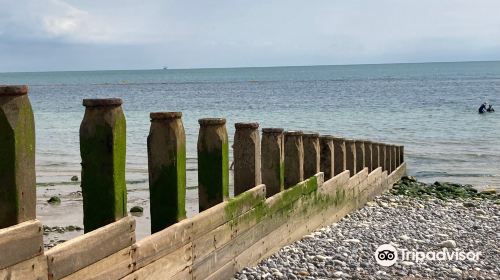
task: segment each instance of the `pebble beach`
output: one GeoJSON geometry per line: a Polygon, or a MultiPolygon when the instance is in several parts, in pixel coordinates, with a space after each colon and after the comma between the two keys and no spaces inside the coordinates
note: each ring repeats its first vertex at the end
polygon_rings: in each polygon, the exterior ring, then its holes
{"type": "Polygon", "coordinates": [[[233,278],[238,280],[255,279],[500,279],[500,199],[495,190],[477,192],[470,186],[437,183],[429,185],[418,182],[413,178],[406,177],[389,192],[377,197],[362,208],[348,215],[338,222],[305,236],[300,240],[283,248],[279,252],[260,262],[257,266],[245,268],[233,278]],[[388,244],[396,248],[399,254],[396,263],[390,266],[379,265],[374,257],[378,247],[384,244],[388,244]],[[403,259],[404,252],[430,252],[429,259],[417,260],[411,257],[403,259]],[[449,255],[454,252],[468,254],[463,261],[460,257],[436,261],[439,251],[449,255]],[[432,252],[436,253],[436,259],[432,260],[432,252]]]}

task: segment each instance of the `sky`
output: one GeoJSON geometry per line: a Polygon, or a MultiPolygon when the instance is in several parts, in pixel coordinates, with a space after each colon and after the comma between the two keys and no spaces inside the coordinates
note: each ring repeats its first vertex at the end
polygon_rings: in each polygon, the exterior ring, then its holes
{"type": "Polygon", "coordinates": [[[383,63],[449,61],[500,60],[500,0],[301,0],[215,0],[211,1],[127,0],[0,0],[0,72],[133,69],[156,69],[165,66],[172,68],[249,67],[266,66],[360,64],[383,63]]]}

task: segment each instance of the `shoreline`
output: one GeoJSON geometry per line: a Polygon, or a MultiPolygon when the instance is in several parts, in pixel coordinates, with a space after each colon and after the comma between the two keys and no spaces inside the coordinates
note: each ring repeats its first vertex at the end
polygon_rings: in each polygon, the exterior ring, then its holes
{"type": "MultiPolygon", "coordinates": [[[[49,185],[37,187],[37,217],[44,225],[44,245],[46,249],[50,248],[83,234],[83,206],[79,182],[69,182],[67,184],[52,186],[49,185]],[[53,196],[60,197],[61,203],[51,204],[47,202],[53,196]]],[[[147,185],[139,184],[135,184],[128,188],[128,210],[135,206],[139,206],[143,208],[143,213],[134,213],[137,225],[136,232],[138,241],[150,235],[149,204],[149,191],[147,185]]],[[[198,214],[197,188],[187,188],[186,192],[186,209],[188,218],[198,214]]],[[[431,185],[414,180],[408,182],[414,182],[417,189],[431,185]]],[[[447,183],[451,186],[466,186],[469,191],[472,186],[447,183]]],[[[412,188],[406,188],[397,190],[400,192],[408,191],[412,188]]]]}

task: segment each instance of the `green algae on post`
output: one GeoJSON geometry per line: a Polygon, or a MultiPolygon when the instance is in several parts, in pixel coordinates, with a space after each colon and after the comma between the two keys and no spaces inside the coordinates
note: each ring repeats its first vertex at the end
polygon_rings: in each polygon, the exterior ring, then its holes
{"type": "Polygon", "coordinates": [[[228,137],[225,125],[225,119],[219,118],[199,119],[200,128],[197,145],[198,157],[198,182],[199,204],[199,211],[201,212],[225,200],[229,197],[229,158],[228,137]]]}
{"type": "Polygon", "coordinates": [[[127,215],[126,203],[127,199],[125,177],[126,135],[126,120],[121,105],[121,99],[84,99],[83,104],[86,108],[84,118],[80,127],[80,151],[82,163],[81,185],[82,189],[84,214],[84,227],[86,233],[103,226],[116,221],[127,215]]]}
{"type": "Polygon", "coordinates": [[[186,188],[186,141],[184,128],[181,117],[182,117],[182,112],[159,112],[150,114],[151,120],[151,126],[149,135],[147,140],[148,146],[148,160],[151,222],[151,232],[155,233],[186,218],[185,202],[186,188]]]}
{"type": "Polygon", "coordinates": [[[35,171],[35,129],[34,118],[31,105],[28,96],[28,86],[0,86],[0,203],[0,228],[3,228],[36,218],[36,194],[35,171]]]}

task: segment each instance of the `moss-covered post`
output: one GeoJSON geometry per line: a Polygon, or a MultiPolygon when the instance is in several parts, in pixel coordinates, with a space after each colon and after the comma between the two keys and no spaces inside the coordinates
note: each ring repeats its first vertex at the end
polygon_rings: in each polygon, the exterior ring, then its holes
{"type": "Polygon", "coordinates": [[[324,173],[324,177],[325,181],[333,177],[334,177],[334,149],[333,136],[329,135],[322,135],[319,137],[320,145],[320,171],[324,173]]]}
{"type": "Polygon", "coordinates": [[[402,146],[399,146],[400,151],[399,154],[400,158],[400,162],[401,164],[404,163],[405,159],[404,161],[404,145],[400,145],[402,146]]]}
{"type": "Polygon", "coordinates": [[[282,128],[263,128],[262,131],[261,154],[261,163],[262,183],[266,185],[266,196],[269,197],[284,190],[284,136],[282,128]]]}
{"type": "Polygon", "coordinates": [[[151,124],[149,135],[147,139],[149,179],[150,203],[151,225],[151,232],[154,233],[159,231],[186,218],[185,202],[186,188],[186,141],[181,112],[156,112],[150,114],[151,124]]]}
{"type": "Polygon", "coordinates": [[[356,174],[356,148],[355,141],[352,139],[345,139],[345,145],[346,165],[346,169],[350,171],[350,176],[352,176],[356,174]]]}
{"type": "Polygon", "coordinates": [[[84,99],[82,104],[86,107],[84,117],[80,127],[80,151],[82,162],[81,184],[83,197],[84,219],[84,229],[86,233],[103,226],[116,221],[127,215],[127,196],[125,178],[126,134],[126,120],[121,105],[123,100],[115,98],[110,99],[84,99]]]}
{"type": "Polygon", "coordinates": [[[372,143],[372,169],[374,170],[381,166],[380,163],[380,147],[379,143],[373,142],[372,143]]]}
{"type": "Polygon", "coordinates": [[[373,154],[372,148],[372,144],[370,141],[366,140],[364,140],[364,153],[365,157],[364,162],[364,166],[367,167],[369,172],[370,172],[373,170],[372,163],[372,152],[373,154]]]}
{"type": "Polygon", "coordinates": [[[199,120],[200,129],[199,133],[197,146],[198,156],[198,183],[199,205],[199,211],[201,212],[209,208],[226,200],[229,196],[229,162],[228,137],[226,127],[226,120],[222,118],[206,118],[199,120]]]}
{"type": "Polygon", "coordinates": [[[35,127],[33,114],[30,102],[28,96],[28,86],[0,86],[0,228],[8,227],[29,220],[36,218],[36,194],[35,171],[35,127]]]}
{"type": "Polygon", "coordinates": [[[260,184],[261,184],[261,159],[260,155],[261,151],[259,129],[259,123],[236,123],[235,127],[234,144],[233,148],[234,156],[234,194],[237,195],[242,193],[260,184]]]}
{"type": "Polygon", "coordinates": [[[302,133],[301,131],[288,131],[284,133],[284,146],[285,184],[285,189],[291,187],[304,180],[303,163],[304,165],[304,155],[302,133]]]}
{"type": "Polygon", "coordinates": [[[362,140],[355,140],[356,158],[356,173],[362,171],[365,166],[365,156],[364,141],[362,140]]]}
{"type": "Polygon", "coordinates": [[[304,178],[306,179],[312,177],[320,171],[320,155],[319,134],[317,133],[304,133],[302,138],[303,138],[304,162],[304,178]]]}
{"type": "Polygon", "coordinates": [[[345,138],[335,137],[333,138],[334,150],[334,176],[335,176],[343,172],[348,169],[346,166],[346,149],[345,138]]]}

